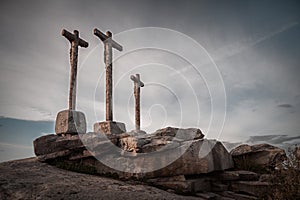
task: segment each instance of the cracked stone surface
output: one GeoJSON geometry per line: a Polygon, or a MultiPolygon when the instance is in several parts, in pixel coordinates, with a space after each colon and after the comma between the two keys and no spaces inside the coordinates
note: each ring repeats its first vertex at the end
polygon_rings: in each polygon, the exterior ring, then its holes
{"type": "Polygon", "coordinates": [[[80,199],[116,199],[114,200],[134,199],[200,199],[190,196],[182,196],[171,193],[149,186],[143,185],[142,183],[132,182],[125,182],[108,178],[97,176],[84,174],[63,170],[47,164],[39,162],[34,158],[29,158],[25,159],[0,163],[0,199],[4,200],[9,199],[55,199],[73,200],[80,199]]]}

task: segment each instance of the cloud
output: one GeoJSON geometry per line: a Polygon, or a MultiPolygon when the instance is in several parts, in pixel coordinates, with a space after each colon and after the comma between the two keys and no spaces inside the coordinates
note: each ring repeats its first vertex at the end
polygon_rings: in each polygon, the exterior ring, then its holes
{"type": "MultiPolygon", "coordinates": [[[[215,62],[217,63],[221,63],[225,60],[229,58],[237,55],[242,53],[267,40],[296,26],[298,26],[298,22],[290,22],[286,24],[284,24],[274,30],[268,31],[270,32],[260,33],[256,33],[255,35],[251,35],[250,37],[246,35],[241,39],[230,44],[227,44],[219,48],[209,52],[212,56],[215,62]]],[[[183,68],[178,72],[184,72],[193,67],[189,65],[189,66],[183,68]]],[[[207,62],[199,65],[201,67],[202,67],[211,63],[207,62]]]]}
{"type": "Polygon", "coordinates": [[[30,146],[16,144],[6,143],[0,143],[0,146],[5,147],[15,148],[26,149],[32,149],[32,147],[30,146]]]}
{"type": "Polygon", "coordinates": [[[14,144],[8,143],[0,143],[0,150],[1,148],[0,155],[0,162],[24,158],[33,156],[33,150],[31,146],[27,146],[14,144]]]}
{"type": "Polygon", "coordinates": [[[280,104],[278,105],[276,106],[278,107],[287,108],[291,108],[294,107],[290,104],[280,104]]]}
{"type": "Polygon", "coordinates": [[[295,136],[299,135],[300,125],[299,127],[298,119],[300,118],[300,114],[296,112],[294,113],[287,112],[283,109],[274,109],[277,104],[274,100],[270,99],[258,100],[254,99],[248,100],[239,101],[236,105],[232,106],[231,111],[227,113],[227,116],[225,125],[221,140],[228,141],[234,141],[238,142],[243,141],[250,136],[257,135],[257,136],[264,135],[282,135],[295,136]],[[255,112],[251,111],[255,108],[255,112]]]}

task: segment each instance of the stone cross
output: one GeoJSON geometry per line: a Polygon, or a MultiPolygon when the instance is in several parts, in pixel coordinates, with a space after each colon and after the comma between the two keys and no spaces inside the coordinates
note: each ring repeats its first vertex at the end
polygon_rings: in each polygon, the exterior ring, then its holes
{"type": "Polygon", "coordinates": [[[76,106],[76,88],[77,72],[78,52],[78,46],[84,47],[87,48],[88,46],[88,42],[84,41],[83,39],[79,38],[79,32],[76,30],[73,31],[74,34],[71,33],[64,29],[62,31],[62,36],[66,37],[69,41],[71,43],[70,54],[70,60],[71,70],[70,81],[69,100],[69,110],[75,110],[76,106]]]}
{"type": "Polygon", "coordinates": [[[61,34],[68,39],[71,44],[70,53],[70,62],[71,68],[70,79],[69,102],[69,107],[67,110],[63,110],[58,113],[56,119],[55,127],[55,131],[57,135],[65,135],[82,134],[86,133],[86,121],[84,113],[76,110],[76,89],[77,73],[78,51],[78,46],[84,47],[88,47],[88,43],[79,37],[79,31],[75,30],[71,33],[64,29],[63,29],[61,34]]]}
{"type": "Polygon", "coordinates": [[[98,36],[104,44],[105,48],[104,53],[104,60],[106,67],[106,121],[113,121],[113,113],[112,94],[112,86],[113,82],[112,75],[112,48],[114,48],[120,51],[122,51],[122,46],[113,40],[112,39],[112,33],[109,31],[106,32],[106,34],[102,33],[102,32],[95,28],[94,31],[94,35],[98,36]]]}
{"type": "Polygon", "coordinates": [[[144,87],[144,83],[140,80],[140,74],[136,74],[136,76],[132,75],[130,77],[131,79],[134,83],[134,88],[135,104],[135,119],[136,131],[140,131],[140,87],[144,87]]]}

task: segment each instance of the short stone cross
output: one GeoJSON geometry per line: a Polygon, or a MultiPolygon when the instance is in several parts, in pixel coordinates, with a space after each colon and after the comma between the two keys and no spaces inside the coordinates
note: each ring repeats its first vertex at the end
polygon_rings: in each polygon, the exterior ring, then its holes
{"type": "Polygon", "coordinates": [[[69,100],[69,110],[75,110],[76,108],[76,86],[77,73],[78,53],[78,46],[85,47],[85,48],[88,47],[88,43],[79,37],[79,32],[76,30],[74,30],[73,34],[64,29],[62,31],[62,35],[68,39],[71,44],[70,53],[70,62],[71,68],[70,81],[69,100]]]}
{"type": "Polygon", "coordinates": [[[113,87],[112,66],[112,48],[114,48],[120,51],[124,50],[123,49],[122,46],[113,40],[112,39],[112,33],[109,31],[106,32],[106,34],[102,33],[102,32],[95,28],[94,31],[94,35],[98,36],[104,44],[105,45],[104,56],[104,60],[106,67],[106,121],[113,121],[113,113],[112,94],[113,87]]]}
{"type": "Polygon", "coordinates": [[[134,88],[135,104],[135,121],[136,131],[140,131],[140,87],[144,87],[144,83],[140,80],[140,74],[136,74],[135,76],[133,75],[130,76],[131,79],[134,83],[134,88]]]}

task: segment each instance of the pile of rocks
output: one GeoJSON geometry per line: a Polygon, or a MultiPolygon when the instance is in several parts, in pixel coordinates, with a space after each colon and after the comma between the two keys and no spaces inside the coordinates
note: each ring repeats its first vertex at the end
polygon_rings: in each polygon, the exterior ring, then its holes
{"type": "Polygon", "coordinates": [[[267,191],[270,186],[268,179],[269,175],[264,175],[237,168],[241,159],[250,159],[251,163],[266,168],[278,163],[284,158],[285,154],[283,150],[266,144],[249,146],[250,145],[242,145],[236,148],[229,153],[220,141],[204,139],[204,136],[200,130],[195,128],[184,129],[168,127],[158,130],[151,134],[146,134],[142,132],[133,132],[117,134],[97,133],[92,132],[84,134],[67,135],[46,135],[36,139],[34,142],[34,148],[38,161],[58,164],[61,166],[80,166],[77,171],[109,176],[121,179],[137,179],[151,185],[165,189],[170,192],[192,194],[200,197],[203,199],[258,199],[267,191]]]}
{"type": "Polygon", "coordinates": [[[192,175],[206,173],[233,168],[233,163],[232,158],[220,141],[203,139],[204,136],[200,130],[195,128],[183,129],[167,127],[159,130],[152,134],[140,134],[132,133],[112,134],[90,133],[74,135],[46,135],[36,139],[34,142],[34,149],[38,159],[43,162],[51,162],[55,161],[80,163],[95,168],[97,174],[115,174],[120,178],[130,178],[134,177],[139,179],[161,177],[179,175],[192,175]],[[162,164],[166,167],[161,168],[162,164]]]}

